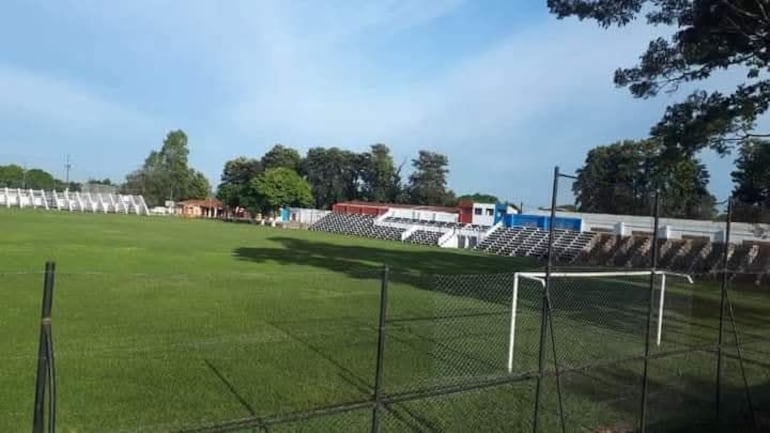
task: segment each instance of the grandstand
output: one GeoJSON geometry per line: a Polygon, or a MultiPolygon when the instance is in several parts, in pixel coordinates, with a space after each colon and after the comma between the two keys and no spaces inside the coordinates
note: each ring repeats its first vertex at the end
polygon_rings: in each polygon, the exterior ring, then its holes
{"type": "MultiPolygon", "coordinates": [[[[336,204],[332,211],[310,226],[313,230],[447,248],[466,248],[497,255],[542,258],[548,255],[550,216],[542,213],[524,215],[509,211],[505,206],[474,203],[471,208],[444,208],[351,202],[336,204]],[[494,209],[491,215],[478,209],[494,209]],[[484,218],[473,219],[476,214],[484,218]]],[[[561,213],[554,221],[554,257],[557,262],[613,268],[644,268],[650,266],[650,253],[653,243],[651,218],[620,215],[561,213]]],[[[663,219],[658,236],[660,240],[659,267],[663,269],[694,273],[710,273],[721,269],[723,250],[727,247],[731,269],[759,275],[770,275],[770,243],[757,237],[748,224],[737,223],[733,225],[733,243],[724,246],[724,223],[707,221],[663,219]]]]}
{"type": "Polygon", "coordinates": [[[408,243],[414,244],[429,245],[438,245],[438,242],[442,235],[441,232],[421,230],[414,230],[404,241],[408,243]]]}
{"type": "MultiPolygon", "coordinates": [[[[322,231],[416,244],[449,248],[470,248],[478,244],[489,227],[491,219],[475,219],[474,203],[467,203],[463,206],[470,206],[470,212],[466,211],[463,217],[463,208],[455,208],[357,202],[347,202],[335,204],[332,211],[310,225],[310,230],[322,231]]],[[[485,218],[484,212],[479,215],[485,218]]]]}
{"type": "MultiPolygon", "coordinates": [[[[522,256],[542,258],[546,256],[548,251],[549,231],[535,227],[505,227],[499,226],[482,241],[475,249],[499,255],[522,256]]],[[[555,229],[554,252],[557,260],[567,262],[574,262],[584,250],[595,241],[597,234],[592,232],[582,232],[565,229],[555,229]]]]}
{"type": "Polygon", "coordinates": [[[330,213],[325,216],[310,226],[310,230],[373,238],[376,239],[400,241],[404,230],[393,227],[376,225],[374,216],[369,215],[330,213]]]}
{"type": "Polygon", "coordinates": [[[105,213],[118,213],[142,215],[148,215],[149,211],[144,199],[141,195],[128,195],[109,193],[74,192],[66,191],[49,191],[14,188],[2,188],[0,192],[0,207],[13,208],[24,208],[78,212],[105,213]]]}
{"type": "MultiPolygon", "coordinates": [[[[697,238],[693,239],[666,239],[660,241],[659,268],[699,274],[715,272],[722,268],[722,258],[725,248],[727,248],[730,269],[742,272],[760,274],[770,272],[770,242],[746,241],[739,243],[731,243],[726,246],[720,242],[712,242],[708,239],[697,238]]],[[[652,246],[652,236],[644,235],[618,236],[613,234],[597,233],[593,243],[588,245],[580,254],[577,260],[581,263],[594,266],[636,268],[648,267],[650,263],[649,251],[652,246]]]]}

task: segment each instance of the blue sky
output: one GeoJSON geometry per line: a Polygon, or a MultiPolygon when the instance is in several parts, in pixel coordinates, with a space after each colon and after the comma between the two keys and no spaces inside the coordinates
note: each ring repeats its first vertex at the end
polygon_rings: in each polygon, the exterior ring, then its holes
{"type": "MultiPolygon", "coordinates": [[[[159,147],[167,130],[182,128],[190,136],[191,162],[217,185],[224,161],[240,155],[259,157],[276,142],[303,150],[316,146],[337,146],[359,151],[378,141],[389,144],[399,162],[414,156],[419,148],[447,153],[451,163],[450,186],[458,193],[481,191],[534,206],[548,204],[552,169],[557,163],[567,172],[580,166],[588,149],[620,139],[644,137],[666,105],[684,94],[639,101],[612,85],[612,72],[619,66],[633,64],[651,38],[667,30],[635,24],[620,30],[602,30],[591,22],[559,21],[548,15],[544,0],[496,1],[431,0],[335,1],[195,0],[71,1],[5,0],[0,18],[0,163],[14,162],[43,167],[62,177],[65,154],[72,155],[73,178],[104,177],[120,179],[140,165],[149,151],[159,147]]],[[[729,194],[732,158],[720,159],[707,153],[714,193],[721,198],[729,194]]],[[[714,86],[731,80],[716,78],[714,86]]]]}

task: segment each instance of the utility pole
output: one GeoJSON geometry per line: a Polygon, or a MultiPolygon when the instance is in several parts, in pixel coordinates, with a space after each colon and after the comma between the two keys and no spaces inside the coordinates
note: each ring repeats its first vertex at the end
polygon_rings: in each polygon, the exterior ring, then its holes
{"type": "Polygon", "coordinates": [[[70,156],[71,155],[67,154],[65,160],[65,182],[69,187],[70,169],[71,169],[70,156]]]}

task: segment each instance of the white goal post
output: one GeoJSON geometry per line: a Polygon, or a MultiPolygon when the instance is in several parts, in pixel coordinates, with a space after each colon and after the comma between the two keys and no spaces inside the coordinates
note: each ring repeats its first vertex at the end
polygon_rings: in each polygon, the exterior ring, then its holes
{"type": "MultiPolygon", "coordinates": [[[[616,271],[594,272],[553,272],[550,274],[551,278],[604,278],[621,277],[644,276],[651,276],[653,273],[660,276],[660,293],[658,309],[657,332],[657,336],[656,340],[658,347],[661,343],[665,293],[667,276],[685,279],[689,284],[693,284],[692,276],[686,274],[659,270],[654,271],[616,271]]],[[[535,281],[544,288],[546,284],[546,272],[518,272],[514,274],[510,327],[508,362],[508,371],[512,372],[513,368],[515,335],[519,286],[520,279],[535,281]]]]}

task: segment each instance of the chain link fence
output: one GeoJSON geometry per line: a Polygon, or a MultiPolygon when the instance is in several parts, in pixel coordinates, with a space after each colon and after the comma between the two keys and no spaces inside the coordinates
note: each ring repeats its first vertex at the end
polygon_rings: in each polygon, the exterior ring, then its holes
{"type": "MultiPolygon", "coordinates": [[[[761,431],[770,402],[770,292],[756,273],[729,272],[724,313],[720,322],[721,274],[694,275],[694,284],[669,276],[663,293],[661,277],[645,275],[552,278],[548,287],[534,280],[520,280],[517,293],[513,369],[507,370],[515,273],[464,275],[360,274],[349,282],[330,279],[330,274],[294,275],[123,275],[58,272],[53,316],[57,373],[57,425],[64,431],[224,432],[371,431],[375,417],[378,431],[555,431],[638,431],[646,391],[646,431],[679,431],[686,428],[761,431]],[[313,301],[305,307],[287,306],[285,298],[271,290],[277,278],[295,279],[293,296],[313,301]],[[344,299],[330,300],[327,292],[344,284],[351,286],[344,299]],[[383,288],[386,292],[383,330],[377,325],[383,288]],[[659,344],[658,340],[658,304],[665,295],[659,344]],[[650,319],[649,354],[644,356],[648,315],[650,319]],[[333,311],[318,307],[321,302],[336,302],[333,311]],[[382,338],[382,361],[378,363],[378,338],[382,338]]],[[[2,389],[32,390],[35,382],[36,327],[43,273],[3,273],[0,294],[5,307],[1,322],[13,337],[3,342],[2,389]]],[[[2,431],[13,431],[29,422],[32,392],[3,393],[2,431]]]]}
{"type": "MultiPolygon", "coordinates": [[[[62,268],[56,273],[52,322],[56,357],[56,425],[60,431],[85,432],[460,432],[475,431],[594,432],[767,431],[770,427],[770,258],[766,244],[729,237],[727,219],[723,243],[629,241],[612,245],[616,252],[601,251],[603,264],[549,266],[539,277],[523,278],[514,272],[467,275],[457,268],[442,274],[418,274],[395,269],[381,272],[370,267],[330,272],[298,272],[152,275],[69,272],[62,268]],[[589,277],[557,273],[564,271],[600,271],[589,277]],[[691,275],[693,282],[670,273],[664,275],[659,269],[691,275]]],[[[0,431],[26,431],[33,412],[42,272],[0,272],[0,327],[6,337],[0,340],[0,389],[9,391],[0,393],[0,431]]]]}

